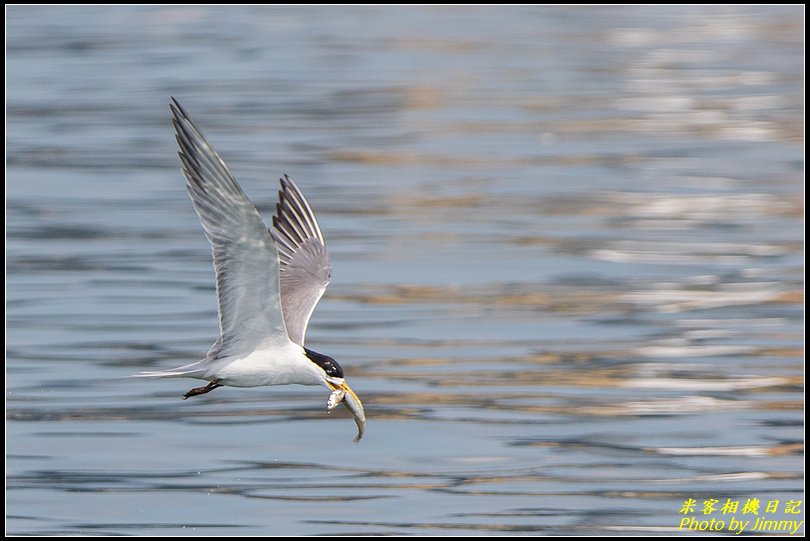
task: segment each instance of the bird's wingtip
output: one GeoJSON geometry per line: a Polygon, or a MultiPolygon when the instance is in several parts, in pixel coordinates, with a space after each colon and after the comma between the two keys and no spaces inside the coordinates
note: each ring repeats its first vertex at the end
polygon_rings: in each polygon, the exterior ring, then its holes
{"type": "MultiPolygon", "coordinates": [[[[170,96],[170,108],[174,121],[177,122],[181,121],[190,124],[194,125],[188,114],[184,108],[176,98],[170,96]]],[[[195,125],[195,129],[199,130],[195,125]]]]}

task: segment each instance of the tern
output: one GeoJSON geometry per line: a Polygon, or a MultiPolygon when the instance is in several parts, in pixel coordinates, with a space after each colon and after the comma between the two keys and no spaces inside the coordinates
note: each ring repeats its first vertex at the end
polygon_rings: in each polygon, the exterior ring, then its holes
{"type": "Polygon", "coordinates": [[[331,279],[331,267],[323,236],[314,214],[302,192],[287,175],[280,179],[281,188],[271,229],[266,226],[254,204],[249,200],[216,151],[175,98],[170,105],[187,190],[212,248],[219,316],[219,337],[202,360],[170,370],[139,373],[140,377],[176,378],[185,377],[208,381],[207,385],[193,388],[184,394],[183,399],[204,394],[222,386],[249,387],[292,384],[324,385],[331,390],[326,407],[330,411],[342,402],[352,414],[359,430],[355,442],[364,435],[365,415],[361,401],[347,383],[341,366],[332,358],[304,347],[305,335],[310,318],[331,279]]]}

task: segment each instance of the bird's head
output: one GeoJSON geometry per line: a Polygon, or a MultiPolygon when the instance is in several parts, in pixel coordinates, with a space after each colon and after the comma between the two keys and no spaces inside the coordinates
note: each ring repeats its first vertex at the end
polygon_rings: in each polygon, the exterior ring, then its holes
{"type": "Polygon", "coordinates": [[[359,398],[346,382],[340,365],[332,358],[305,348],[305,353],[308,359],[318,366],[323,372],[323,383],[332,390],[327,402],[327,407],[330,411],[341,403],[351,412],[358,428],[358,434],[354,441],[358,442],[364,434],[365,420],[364,408],[359,398]]]}

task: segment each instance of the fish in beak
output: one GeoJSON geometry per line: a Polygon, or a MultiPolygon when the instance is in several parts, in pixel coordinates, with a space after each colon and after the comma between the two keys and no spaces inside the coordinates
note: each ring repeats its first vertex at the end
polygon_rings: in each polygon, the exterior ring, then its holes
{"type": "Polygon", "coordinates": [[[332,390],[327,401],[327,407],[328,411],[333,410],[338,404],[343,403],[346,408],[350,411],[358,428],[358,433],[354,441],[356,444],[361,439],[364,433],[365,425],[365,415],[362,403],[357,395],[348,385],[343,378],[327,378],[326,383],[328,387],[332,390]]]}

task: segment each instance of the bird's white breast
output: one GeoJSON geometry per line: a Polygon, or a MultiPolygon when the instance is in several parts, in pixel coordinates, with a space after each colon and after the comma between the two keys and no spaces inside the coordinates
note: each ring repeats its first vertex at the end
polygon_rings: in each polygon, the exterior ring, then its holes
{"type": "Polygon", "coordinates": [[[317,385],[323,384],[323,370],[307,358],[302,347],[289,341],[285,344],[258,348],[246,356],[239,358],[227,358],[213,364],[209,377],[219,379],[223,384],[238,387],[247,387],[292,384],[317,385]]]}

